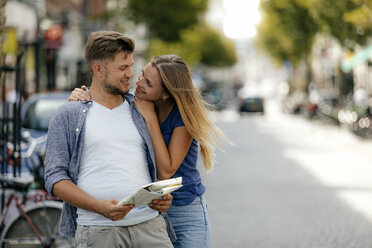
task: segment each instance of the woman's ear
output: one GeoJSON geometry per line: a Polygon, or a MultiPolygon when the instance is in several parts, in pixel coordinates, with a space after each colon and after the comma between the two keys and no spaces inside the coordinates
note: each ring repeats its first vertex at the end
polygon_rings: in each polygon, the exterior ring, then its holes
{"type": "Polygon", "coordinates": [[[163,103],[166,103],[169,98],[170,98],[170,95],[167,93],[163,93],[162,97],[163,103]]]}

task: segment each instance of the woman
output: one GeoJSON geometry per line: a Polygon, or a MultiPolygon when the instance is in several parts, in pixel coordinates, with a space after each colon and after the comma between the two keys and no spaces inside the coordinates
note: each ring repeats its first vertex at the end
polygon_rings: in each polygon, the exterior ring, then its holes
{"type": "Polygon", "coordinates": [[[145,120],[151,137],[154,149],[158,176],[159,180],[182,176],[183,182],[183,187],[173,192],[173,202],[167,213],[177,235],[177,241],[173,243],[174,247],[209,247],[210,235],[209,221],[206,202],[204,197],[205,187],[202,182],[200,175],[196,167],[199,149],[201,153],[205,169],[209,170],[213,163],[213,146],[219,146],[220,138],[224,138],[223,133],[208,119],[206,105],[199,91],[193,86],[190,69],[182,59],[175,55],[162,55],[154,58],[146,65],[138,79],[135,93],[136,97],[135,104],[145,120]]]}

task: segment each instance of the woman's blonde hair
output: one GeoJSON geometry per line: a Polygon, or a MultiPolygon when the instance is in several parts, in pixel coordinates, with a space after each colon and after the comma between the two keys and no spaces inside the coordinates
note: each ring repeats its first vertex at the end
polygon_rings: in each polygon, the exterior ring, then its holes
{"type": "Polygon", "coordinates": [[[200,145],[200,150],[203,160],[204,168],[209,171],[212,167],[214,162],[213,155],[214,146],[221,148],[221,138],[225,139],[223,132],[212,123],[207,116],[208,104],[204,101],[199,91],[193,85],[190,69],[181,57],[174,55],[162,55],[153,58],[150,62],[152,66],[156,68],[160,75],[162,87],[175,100],[183,121],[188,132],[200,145]]]}

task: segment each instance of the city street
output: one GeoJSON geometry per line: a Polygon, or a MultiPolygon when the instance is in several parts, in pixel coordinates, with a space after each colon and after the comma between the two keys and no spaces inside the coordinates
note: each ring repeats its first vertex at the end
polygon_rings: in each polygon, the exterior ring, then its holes
{"type": "Polygon", "coordinates": [[[207,189],[206,195],[212,228],[211,235],[211,248],[240,247],[263,248],[363,248],[372,247],[372,163],[370,158],[372,142],[360,140],[345,129],[325,125],[318,122],[311,122],[301,117],[280,114],[278,108],[270,108],[266,116],[255,115],[240,117],[232,111],[214,114],[214,119],[236,146],[227,145],[224,153],[218,153],[216,166],[213,172],[203,176],[207,189]]]}
{"type": "MultiPolygon", "coordinates": [[[[184,121],[190,134],[204,146],[205,133],[213,133],[213,128],[206,120],[201,98],[215,108],[208,113],[215,124],[223,130],[230,142],[224,142],[223,151],[216,150],[214,170],[207,172],[202,168],[202,156],[198,157],[197,165],[206,188],[205,194],[211,227],[211,248],[372,248],[372,1],[342,0],[313,0],[309,1],[287,0],[212,0],[208,1],[84,0],[0,0],[0,171],[2,195],[0,205],[5,205],[12,191],[25,195],[26,215],[35,216],[36,222],[46,224],[35,228],[19,228],[27,217],[14,218],[18,211],[13,203],[0,231],[0,247],[26,240],[26,235],[38,237],[38,243],[53,243],[57,219],[65,229],[78,217],[64,206],[62,218],[58,219],[61,206],[50,206],[53,216],[40,204],[49,199],[38,195],[34,189],[46,188],[73,205],[85,208],[72,188],[54,188],[59,175],[65,175],[94,198],[120,198],[151,179],[169,177],[167,169],[173,170],[179,160],[182,165],[176,173],[200,181],[195,175],[195,162],[193,152],[188,152],[182,164],[178,155],[189,145],[186,132],[182,130],[168,142],[169,134],[184,121]],[[71,103],[55,112],[66,101],[72,89],[90,86],[90,100],[82,112],[75,111],[76,103],[71,103]],[[120,96],[128,92],[135,94],[136,105],[123,103],[120,96]],[[170,147],[168,153],[161,141],[153,139],[160,131],[170,147]],[[150,163],[151,141],[156,149],[156,159],[150,163]],[[153,109],[162,127],[159,132],[155,119],[153,109]],[[20,186],[13,181],[31,179],[20,186]],[[128,116],[117,116],[116,110],[124,111],[128,116]],[[133,177],[137,182],[116,179],[133,177]],[[240,115],[237,110],[257,113],[240,115]],[[41,216],[55,222],[49,225],[41,216]],[[95,106],[89,115],[86,107],[95,106]],[[152,140],[146,136],[146,124],[152,140]],[[150,175],[144,169],[146,160],[150,175]],[[125,144],[124,151],[116,144],[125,144]],[[122,192],[110,188],[124,188],[122,192]],[[142,169],[129,166],[138,164],[142,169]],[[123,120],[126,126],[118,127],[123,120]],[[142,123],[141,113],[147,124],[142,123]],[[353,128],[353,134],[345,125],[353,128]],[[56,117],[49,123],[54,113],[56,117]]],[[[177,192],[181,196],[195,195],[195,187],[184,178],[184,186],[177,192]]],[[[200,220],[189,221],[185,219],[175,231],[192,230],[200,220]]],[[[139,221],[134,214],[114,224],[125,226],[139,221]]],[[[105,219],[95,218],[93,224],[99,226],[112,225],[105,219]]],[[[79,216],[79,223],[90,223],[90,214],[79,216]]],[[[70,99],[81,98],[81,93],[75,92],[70,99]]],[[[205,165],[210,168],[211,160],[207,156],[205,165]]],[[[195,241],[204,239],[193,234],[195,241]]],[[[208,145],[205,153],[211,154],[208,145]]]]}

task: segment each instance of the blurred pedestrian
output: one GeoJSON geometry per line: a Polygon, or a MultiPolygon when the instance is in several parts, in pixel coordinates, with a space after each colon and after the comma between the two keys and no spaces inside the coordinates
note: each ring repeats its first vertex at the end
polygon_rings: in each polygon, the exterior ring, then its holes
{"type": "MultiPolygon", "coordinates": [[[[204,195],[206,188],[202,182],[200,174],[196,167],[199,149],[201,153],[206,171],[211,169],[213,161],[213,146],[220,146],[220,138],[224,138],[223,133],[208,119],[206,105],[200,93],[193,85],[190,69],[181,57],[174,55],[162,55],[154,58],[146,65],[138,79],[135,94],[136,98],[135,103],[145,120],[149,131],[155,152],[155,156],[158,179],[165,179],[182,176],[183,180],[183,187],[173,192],[173,202],[167,212],[178,239],[172,244],[177,248],[196,247],[200,248],[209,247],[210,239],[210,226],[206,201],[204,195]]],[[[76,89],[71,95],[70,99],[86,99],[90,97],[80,89],[76,89]]]]}
{"type": "Polygon", "coordinates": [[[87,101],[79,102],[70,102],[62,106],[56,113],[50,123],[47,142],[45,176],[46,188],[49,192],[58,196],[64,201],[59,232],[63,235],[75,237],[77,247],[172,247],[167,231],[163,216],[159,215],[159,211],[166,211],[171,204],[172,197],[169,193],[161,200],[153,201],[150,206],[134,208],[134,205],[117,205],[118,201],[131,193],[137,188],[156,180],[156,174],[153,148],[144,122],[134,105],[134,96],[128,94],[129,79],[133,77],[132,67],[133,62],[134,41],[116,32],[108,31],[104,31],[91,34],[88,38],[85,49],[86,62],[92,74],[92,81],[90,89],[91,98],[87,101]]]}

